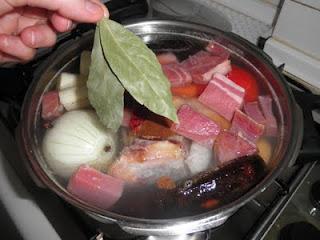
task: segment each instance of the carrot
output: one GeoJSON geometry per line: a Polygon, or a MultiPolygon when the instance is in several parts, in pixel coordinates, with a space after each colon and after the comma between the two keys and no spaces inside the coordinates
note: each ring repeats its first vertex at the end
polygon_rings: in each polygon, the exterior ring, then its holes
{"type": "Polygon", "coordinates": [[[178,96],[190,98],[188,97],[198,97],[203,91],[206,87],[206,85],[202,84],[198,84],[192,83],[185,86],[177,87],[171,87],[171,91],[173,95],[178,96]]]}
{"type": "Polygon", "coordinates": [[[165,189],[170,190],[175,188],[176,186],[175,182],[169,177],[165,176],[163,176],[159,178],[156,183],[158,188],[161,189],[165,189]]]}
{"type": "Polygon", "coordinates": [[[207,209],[213,208],[217,206],[219,204],[219,200],[213,199],[209,199],[207,200],[201,204],[201,207],[207,209]]]}

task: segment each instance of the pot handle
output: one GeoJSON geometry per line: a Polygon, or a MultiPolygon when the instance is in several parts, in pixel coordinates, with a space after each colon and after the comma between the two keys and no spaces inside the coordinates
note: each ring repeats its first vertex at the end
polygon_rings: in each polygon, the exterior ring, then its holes
{"type": "Polygon", "coordinates": [[[320,95],[315,95],[311,93],[303,92],[293,89],[293,93],[298,104],[301,108],[303,112],[304,122],[304,133],[303,137],[302,146],[300,150],[299,155],[295,163],[296,164],[304,164],[312,161],[316,161],[320,159],[320,125],[314,121],[312,113],[313,110],[320,109],[320,95]]]}

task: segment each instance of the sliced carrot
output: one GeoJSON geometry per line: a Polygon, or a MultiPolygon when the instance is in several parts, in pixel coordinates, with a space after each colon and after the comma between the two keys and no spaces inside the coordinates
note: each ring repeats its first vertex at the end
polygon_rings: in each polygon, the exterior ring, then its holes
{"type": "Polygon", "coordinates": [[[159,189],[163,189],[170,190],[175,188],[176,186],[175,182],[169,177],[167,176],[163,176],[161,177],[157,180],[156,184],[159,189]]]}
{"type": "Polygon", "coordinates": [[[207,200],[201,204],[201,207],[206,209],[210,209],[215,207],[218,206],[219,202],[219,200],[215,199],[209,199],[207,200]]]}
{"type": "Polygon", "coordinates": [[[196,84],[192,83],[185,86],[177,87],[171,87],[171,91],[173,95],[178,96],[190,98],[188,97],[198,97],[203,91],[206,87],[206,85],[202,84],[196,84]]]}

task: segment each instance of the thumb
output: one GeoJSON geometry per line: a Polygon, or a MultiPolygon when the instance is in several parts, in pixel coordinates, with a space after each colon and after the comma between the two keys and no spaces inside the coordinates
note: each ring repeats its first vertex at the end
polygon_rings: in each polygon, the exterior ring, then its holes
{"type": "Polygon", "coordinates": [[[0,0],[0,15],[8,12],[13,10],[14,8],[19,7],[28,6],[41,8],[57,12],[62,16],[77,22],[96,22],[100,20],[104,16],[108,17],[109,15],[108,11],[104,5],[100,1],[96,0],[9,0],[11,1],[5,0],[0,0]]]}

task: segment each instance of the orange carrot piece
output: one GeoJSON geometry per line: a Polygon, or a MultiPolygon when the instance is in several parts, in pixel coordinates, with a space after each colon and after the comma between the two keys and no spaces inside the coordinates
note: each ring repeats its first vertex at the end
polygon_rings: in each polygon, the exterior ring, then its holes
{"type": "Polygon", "coordinates": [[[175,183],[170,177],[166,176],[164,176],[160,177],[157,181],[156,184],[159,189],[163,189],[170,190],[176,188],[176,184],[175,183]]]}
{"type": "Polygon", "coordinates": [[[206,209],[210,209],[215,207],[219,204],[219,200],[213,199],[209,199],[207,200],[201,204],[201,207],[206,209]]]}
{"type": "Polygon", "coordinates": [[[190,98],[191,97],[198,97],[203,91],[206,87],[206,85],[202,84],[196,84],[192,83],[190,84],[185,86],[177,87],[171,87],[171,91],[173,95],[178,96],[190,98]]]}

